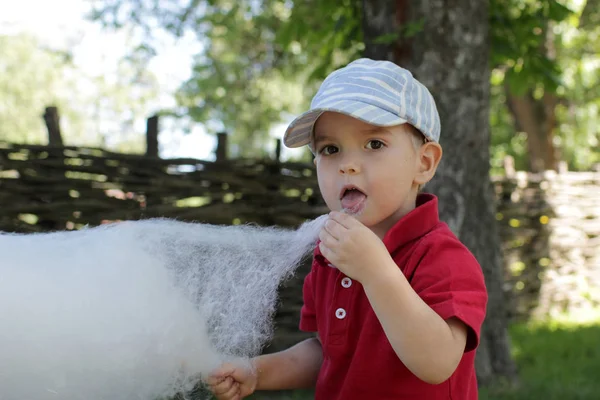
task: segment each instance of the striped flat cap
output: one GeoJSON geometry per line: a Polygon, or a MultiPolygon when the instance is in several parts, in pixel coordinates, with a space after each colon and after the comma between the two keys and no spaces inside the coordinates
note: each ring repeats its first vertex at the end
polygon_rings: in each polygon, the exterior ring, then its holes
{"type": "Polygon", "coordinates": [[[296,118],[287,128],[283,140],[286,147],[295,148],[310,144],[314,125],[321,114],[327,111],[338,112],[358,119],[369,124],[383,127],[409,123],[419,130],[428,140],[438,142],[440,135],[440,120],[434,100],[428,89],[414,78],[410,72],[389,61],[379,61],[363,58],[352,62],[346,66],[331,73],[323,82],[313,99],[309,110],[296,118]]]}

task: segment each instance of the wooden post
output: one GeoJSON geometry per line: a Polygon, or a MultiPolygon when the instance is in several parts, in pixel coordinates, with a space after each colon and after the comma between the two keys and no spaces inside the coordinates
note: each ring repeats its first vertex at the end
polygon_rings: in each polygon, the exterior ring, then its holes
{"type": "Polygon", "coordinates": [[[50,106],[45,108],[45,112],[43,116],[48,132],[48,141],[49,145],[54,146],[63,146],[63,142],[60,130],[59,117],[58,110],[56,106],[50,106]]]}
{"type": "MultiPolygon", "coordinates": [[[[146,152],[146,156],[158,158],[159,154],[158,146],[159,122],[159,115],[153,115],[147,119],[146,139],[147,145],[146,152]]],[[[141,206],[146,213],[150,213],[149,216],[156,216],[153,213],[153,206],[161,203],[160,198],[145,191],[144,195],[145,197],[145,204],[141,206]]]]}
{"type": "Polygon", "coordinates": [[[146,155],[153,157],[158,157],[158,137],[159,129],[158,131],[159,115],[155,115],[147,119],[147,129],[146,133],[147,145],[146,155]]]}
{"type": "Polygon", "coordinates": [[[275,159],[275,161],[280,162],[281,158],[282,144],[281,145],[282,141],[280,139],[276,139],[275,159]]]}
{"type": "Polygon", "coordinates": [[[217,161],[223,161],[227,160],[227,158],[228,136],[226,132],[218,132],[217,137],[216,160],[217,161]]]}
{"type": "MultiPolygon", "coordinates": [[[[45,108],[45,112],[43,116],[48,132],[48,145],[51,146],[62,147],[63,143],[60,128],[58,109],[54,106],[49,106],[45,108]]],[[[65,227],[65,223],[58,218],[54,218],[53,216],[47,216],[46,218],[40,217],[37,224],[44,231],[52,231],[63,230],[65,227]]],[[[41,198],[37,195],[33,195],[32,200],[38,203],[50,203],[54,201],[59,201],[70,198],[68,192],[61,192],[59,193],[55,193],[45,198],[41,198]]],[[[48,159],[55,159],[62,164],[64,155],[62,149],[54,149],[48,152],[48,159]]],[[[37,173],[39,174],[43,174],[43,170],[37,173]]]]}

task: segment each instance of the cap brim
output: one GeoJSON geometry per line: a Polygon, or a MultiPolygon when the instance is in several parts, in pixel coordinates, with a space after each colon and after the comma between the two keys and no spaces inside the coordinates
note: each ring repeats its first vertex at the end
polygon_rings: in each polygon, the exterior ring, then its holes
{"type": "Polygon", "coordinates": [[[398,125],[406,123],[406,119],[401,118],[395,114],[374,106],[365,103],[354,101],[348,101],[344,102],[338,102],[335,107],[321,107],[313,109],[302,114],[292,121],[286,130],[283,139],[284,145],[289,148],[295,148],[310,144],[314,126],[319,117],[325,112],[337,112],[355,118],[371,125],[384,127],[398,125]]]}

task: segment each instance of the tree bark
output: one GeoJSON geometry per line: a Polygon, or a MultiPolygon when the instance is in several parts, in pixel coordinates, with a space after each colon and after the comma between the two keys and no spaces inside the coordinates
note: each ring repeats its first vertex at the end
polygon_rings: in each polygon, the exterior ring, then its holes
{"type": "Polygon", "coordinates": [[[392,61],[410,70],[414,76],[430,89],[436,101],[442,124],[441,143],[444,149],[444,155],[434,180],[427,185],[426,190],[434,193],[440,198],[440,215],[478,259],[484,272],[489,295],[487,315],[476,360],[479,384],[487,385],[501,379],[516,380],[516,367],[511,357],[507,328],[508,322],[503,289],[502,256],[495,218],[495,204],[489,175],[490,143],[489,111],[488,12],[488,0],[454,0],[451,8],[444,0],[390,0],[386,3],[394,4],[396,20],[391,22],[390,18],[368,19],[377,14],[376,7],[386,8],[380,5],[383,1],[363,0],[365,33],[372,36],[364,41],[369,44],[373,36],[392,31],[402,24],[420,21],[424,23],[423,30],[411,38],[402,38],[388,51],[366,49],[365,56],[374,57],[384,54],[393,54],[392,61]],[[395,27],[381,25],[395,23],[395,27]]]}
{"type": "Polygon", "coordinates": [[[587,0],[581,15],[579,22],[579,29],[594,29],[600,22],[600,0],[587,0]]]}
{"type": "MultiPolygon", "coordinates": [[[[521,94],[511,92],[509,85],[505,83],[505,91],[508,109],[513,118],[515,130],[525,132],[527,136],[527,141],[529,172],[542,172],[548,170],[558,170],[558,156],[553,141],[556,124],[556,107],[558,103],[557,94],[549,90],[544,90],[542,97],[538,99],[534,96],[533,89],[528,90],[521,94]]],[[[554,35],[551,23],[547,21],[544,31],[545,40],[540,44],[540,52],[552,60],[556,58],[554,42],[554,35]]]]}
{"type": "Polygon", "coordinates": [[[60,118],[58,112],[58,108],[54,106],[46,107],[45,112],[43,116],[48,132],[48,144],[51,146],[62,146],[63,142],[60,127],[60,118]]]}
{"type": "Polygon", "coordinates": [[[541,99],[536,100],[530,91],[522,95],[512,94],[507,86],[505,91],[508,102],[508,108],[513,118],[514,122],[515,130],[525,132],[527,136],[527,143],[529,171],[534,172],[541,172],[547,170],[557,170],[557,159],[556,150],[553,143],[553,135],[556,125],[555,108],[557,104],[556,94],[545,92],[541,99]]]}
{"type": "Polygon", "coordinates": [[[381,60],[394,60],[394,47],[388,42],[382,43],[378,42],[378,38],[398,33],[398,26],[396,16],[396,2],[388,0],[363,0],[363,22],[362,26],[363,30],[363,38],[365,46],[365,57],[381,60]]]}

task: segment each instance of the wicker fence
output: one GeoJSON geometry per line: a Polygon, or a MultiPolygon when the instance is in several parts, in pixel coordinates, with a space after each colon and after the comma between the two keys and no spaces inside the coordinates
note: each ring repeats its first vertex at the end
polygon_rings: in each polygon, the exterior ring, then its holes
{"type": "Polygon", "coordinates": [[[100,149],[0,144],[0,229],[23,232],[78,228],[85,225],[96,225],[109,221],[162,217],[218,224],[228,224],[252,222],[267,225],[292,226],[325,211],[319,195],[313,169],[304,163],[281,163],[275,160],[228,160],[212,162],[193,159],[163,159],[141,155],[112,153],[100,149]]]}
{"type": "MultiPolygon", "coordinates": [[[[0,231],[33,232],[77,228],[112,221],[159,217],[218,224],[236,224],[252,222],[264,225],[296,226],[304,220],[327,212],[320,196],[312,164],[279,162],[275,156],[272,160],[230,160],[220,157],[214,162],[192,159],[161,159],[156,156],[113,153],[101,149],[68,147],[60,145],[38,146],[0,143],[0,231]]],[[[536,175],[521,173],[494,179],[497,203],[497,217],[504,251],[507,300],[514,318],[593,308],[600,306],[600,172],[578,173],[565,172],[536,175]]],[[[298,313],[301,302],[301,283],[306,266],[281,291],[282,302],[277,320],[280,331],[274,349],[299,339],[289,332],[296,332],[298,313]]]]}
{"type": "Polygon", "coordinates": [[[517,317],[532,315],[540,317],[567,312],[582,312],[598,310],[600,306],[600,172],[566,172],[560,173],[548,172],[544,174],[517,173],[513,176],[495,179],[498,201],[497,208],[505,260],[505,276],[513,313],[517,317]]]}

